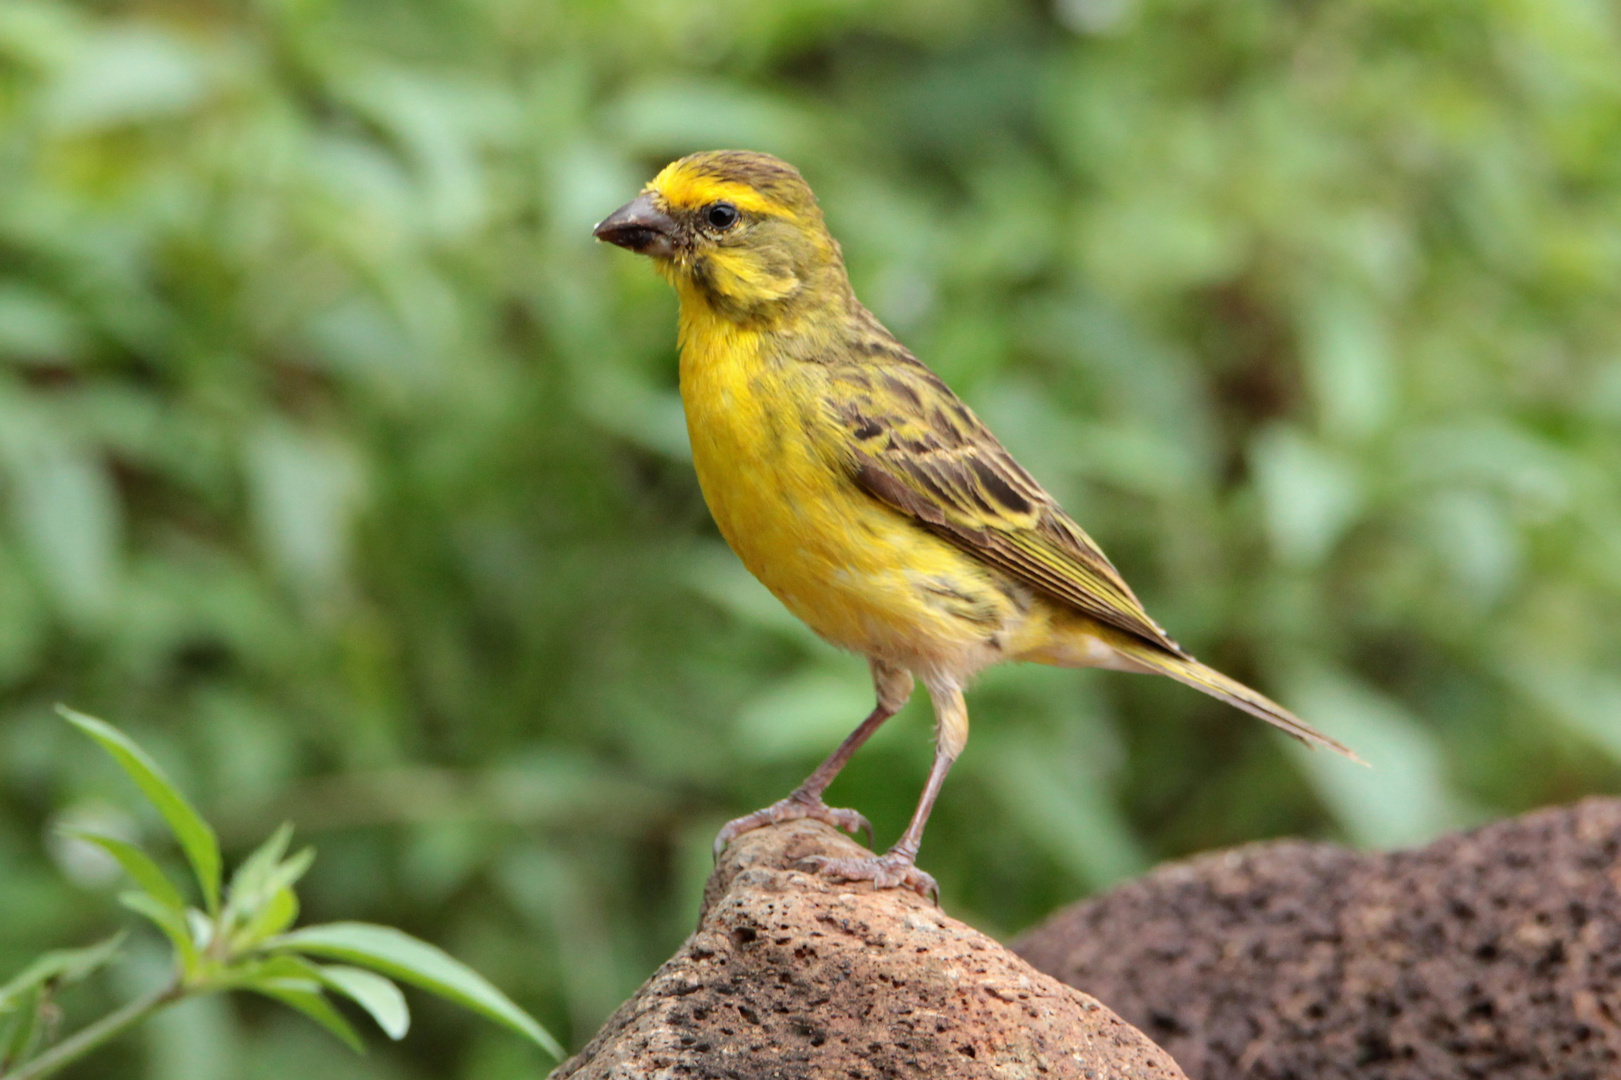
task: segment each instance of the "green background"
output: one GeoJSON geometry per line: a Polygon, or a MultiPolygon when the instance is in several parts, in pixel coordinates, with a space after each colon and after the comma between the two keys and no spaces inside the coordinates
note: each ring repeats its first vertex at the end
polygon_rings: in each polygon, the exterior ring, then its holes
{"type": "MultiPolygon", "coordinates": [[[[285,818],[321,852],[305,890],[307,918],[393,922],[469,960],[576,1048],[689,930],[718,824],[784,794],[870,707],[865,664],[818,643],[741,570],[711,525],[691,474],[675,386],[674,299],[641,259],[592,243],[589,228],[675,155],[719,146],[771,150],[798,164],[820,196],[865,302],[965,396],[1111,555],[1161,622],[1189,648],[1358,748],[1375,768],[1356,770],[1168,680],[1026,667],[992,671],[970,697],[974,731],[922,848],[949,911],[1002,936],[1167,857],[1287,833],[1388,847],[1531,807],[1621,788],[1621,55],[1615,6],[1593,0],[1076,0],[1008,5],[981,0],[657,0],[561,4],[532,0],[0,1],[0,979],[47,946],[86,943],[121,922],[104,869],[51,837],[53,824],[87,821],[162,845],[160,827],[100,755],[49,712],[59,699],[125,726],[192,794],[238,856],[285,818]]],[[[406,1043],[358,1059],[304,1020],[248,1000],[189,1004],[75,1074],[179,1080],[297,1076],[491,1079],[543,1075],[548,1063],[511,1034],[415,995],[422,1016],[406,1043]]],[[[859,756],[830,797],[868,812],[885,844],[902,828],[930,760],[929,715],[921,697],[859,756]]],[[[162,956],[147,943],[120,978],[67,998],[70,1027],[138,984],[162,956]]]]}

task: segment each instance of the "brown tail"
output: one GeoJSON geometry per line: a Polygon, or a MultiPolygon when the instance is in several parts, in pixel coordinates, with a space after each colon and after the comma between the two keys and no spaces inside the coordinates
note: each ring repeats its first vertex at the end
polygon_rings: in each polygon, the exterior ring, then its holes
{"type": "Polygon", "coordinates": [[[1121,635],[1109,641],[1115,650],[1150,671],[1168,676],[1237,707],[1278,727],[1309,745],[1331,749],[1360,764],[1367,764],[1347,746],[1323,734],[1262,694],[1190,657],[1180,657],[1121,635]]]}

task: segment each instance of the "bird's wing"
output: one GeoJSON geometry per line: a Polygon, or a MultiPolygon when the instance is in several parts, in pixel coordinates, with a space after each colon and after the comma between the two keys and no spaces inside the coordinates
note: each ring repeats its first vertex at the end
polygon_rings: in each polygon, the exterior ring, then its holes
{"type": "Polygon", "coordinates": [[[836,365],[830,373],[828,408],[846,439],[844,461],[858,487],[989,565],[1003,571],[1037,591],[1180,657],[1186,653],[1154,622],[1101,550],[1016,461],[963,402],[936,376],[901,347],[884,342],[867,351],[872,362],[836,365]]]}

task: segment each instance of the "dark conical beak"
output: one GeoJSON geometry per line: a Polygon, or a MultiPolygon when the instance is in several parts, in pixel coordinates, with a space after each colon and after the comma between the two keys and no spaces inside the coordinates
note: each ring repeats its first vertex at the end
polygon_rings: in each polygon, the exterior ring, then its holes
{"type": "Polygon", "coordinates": [[[644,255],[660,258],[670,258],[674,252],[675,221],[656,207],[650,193],[645,192],[611,214],[596,226],[593,233],[596,238],[644,255]]]}

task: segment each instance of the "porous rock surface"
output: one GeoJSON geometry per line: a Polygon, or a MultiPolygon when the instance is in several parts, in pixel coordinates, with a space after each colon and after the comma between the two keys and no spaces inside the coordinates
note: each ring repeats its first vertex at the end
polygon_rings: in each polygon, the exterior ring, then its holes
{"type": "Polygon", "coordinates": [[[1013,946],[1037,968],[1087,990],[1168,1049],[1193,1080],[1462,1080],[1614,1080],[1621,1071],[1621,799],[1590,799],[1572,807],[1540,811],[1440,840],[1420,850],[1362,855],[1332,846],[1291,841],[1253,845],[1169,865],[1098,898],[1065,909],[1013,946]]]}
{"type": "Polygon", "coordinates": [[[580,1053],[555,1071],[552,1080],[825,1080],[859,1080],[863,1078],[1165,1080],[1184,1077],[1166,1053],[1087,995],[1033,970],[1012,953],[910,892],[835,881],[795,867],[808,855],[845,857],[866,852],[824,824],[800,821],[747,833],[728,849],[708,886],[699,928],[580,1053]]]}

